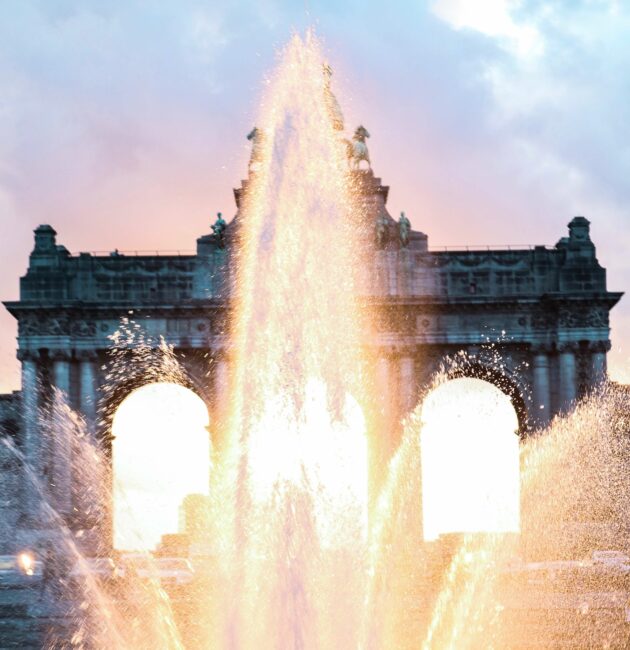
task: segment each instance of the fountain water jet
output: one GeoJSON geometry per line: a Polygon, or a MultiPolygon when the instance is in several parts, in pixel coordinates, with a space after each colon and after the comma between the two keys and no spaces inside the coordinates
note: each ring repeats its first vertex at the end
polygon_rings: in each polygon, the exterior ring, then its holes
{"type": "Polygon", "coordinates": [[[357,306],[359,273],[363,265],[357,233],[357,216],[350,187],[344,148],[331,120],[322,65],[324,58],[315,37],[309,32],[303,39],[295,35],[284,51],[263,103],[259,126],[263,134],[261,159],[251,177],[239,218],[239,253],[233,333],[236,370],[229,415],[227,464],[216,493],[233,484],[227,527],[233,531],[230,581],[235,605],[228,616],[227,633],[238,648],[273,647],[310,648],[356,647],[362,601],[363,557],[366,534],[368,497],[366,422],[361,410],[367,396],[365,372],[360,355],[362,316],[357,306]]]}

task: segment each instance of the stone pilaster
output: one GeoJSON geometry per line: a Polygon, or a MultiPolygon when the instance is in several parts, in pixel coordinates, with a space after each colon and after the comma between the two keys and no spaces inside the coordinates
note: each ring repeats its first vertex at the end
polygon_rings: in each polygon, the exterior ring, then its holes
{"type": "Polygon", "coordinates": [[[215,359],[214,380],[214,404],[216,412],[224,412],[226,408],[229,398],[230,370],[229,358],[226,355],[222,354],[215,359]]]}
{"type": "Polygon", "coordinates": [[[607,377],[607,353],[611,347],[610,341],[598,341],[590,343],[589,348],[591,355],[591,368],[593,384],[598,385],[606,381],[607,377]]]}
{"type": "Polygon", "coordinates": [[[41,499],[34,481],[39,480],[43,470],[42,456],[39,411],[40,394],[39,367],[40,359],[38,353],[21,350],[18,353],[18,358],[21,362],[22,413],[23,437],[23,450],[24,462],[26,466],[22,474],[22,493],[21,498],[22,518],[26,521],[38,521],[40,511],[41,499]]]}
{"type": "Polygon", "coordinates": [[[79,362],[79,408],[84,418],[89,435],[95,436],[96,428],[98,399],[97,394],[98,358],[96,352],[90,351],[82,351],[77,354],[79,362]]]}
{"type": "Polygon", "coordinates": [[[227,354],[222,351],[217,351],[213,361],[214,368],[212,375],[212,381],[211,420],[208,428],[211,438],[211,445],[213,452],[219,452],[223,446],[227,441],[228,409],[230,400],[231,378],[231,369],[230,360],[227,354]]]}
{"type": "Polygon", "coordinates": [[[572,409],[575,404],[577,395],[576,356],[578,349],[578,342],[564,342],[558,346],[559,356],[560,399],[560,410],[566,412],[572,409]]]}
{"type": "Polygon", "coordinates": [[[532,359],[533,383],[532,389],[533,403],[533,409],[532,418],[537,426],[544,427],[549,423],[551,415],[550,365],[549,354],[548,348],[544,346],[538,346],[532,350],[533,355],[532,359]]]}
{"type": "Polygon", "coordinates": [[[56,506],[59,512],[65,515],[70,515],[72,511],[72,465],[74,453],[74,424],[70,409],[71,354],[67,351],[56,351],[51,354],[53,362],[53,381],[55,390],[51,404],[52,408],[48,442],[52,458],[51,490],[54,495],[56,506]]]}
{"type": "Polygon", "coordinates": [[[401,413],[403,416],[409,413],[416,405],[417,398],[418,398],[416,385],[415,366],[415,360],[413,356],[409,355],[404,355],[399,360],[399,401],[401,413]]]}
{"type": "Polygon", "coordinates": [[[393,430],[394,414],[393,393],[396,389],[396,371],[395,360],[383,351],[379,355],[376,361],[376,374],[377,398],[379,406],[380,424],[380,429],[382,433],[381,441],[383,446],[382,451],[388,457],[393,447],[393,430]]]}

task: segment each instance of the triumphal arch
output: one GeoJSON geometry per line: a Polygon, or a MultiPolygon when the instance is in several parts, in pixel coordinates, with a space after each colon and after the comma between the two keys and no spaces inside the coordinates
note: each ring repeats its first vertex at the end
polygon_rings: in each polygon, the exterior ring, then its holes
{"type": "MultiPolygon", "coordinates": [[[[396,221],[387,210],[388,187],[368,169],[349,170],[362,202],[366,228],[373,243],[369,259],[370,295],[365,297],[378,316],[378,326],[370,345],[375,353],[383,412],[394,422],[416,405],[421,393],[444,360],[465,353],[450,372],[478,376],[497,384],[513,401],[523,434],[545,425],[553,415],[566,410],[606,378],[606,355],[609,348],[609,312],[622,295],[607,290],[606,271],[598,262],[587,219],[578,215],[568,223],[568,232],[552,247],[430,249],[427,234],[413,230],[404,214],[396,221]]],[[[211,233],[198,237],[194,254],[112,252],[105,254],[67,251],[51,225],[38,226],[26,274],[21,279],[19,300],[4,303],[18,323],[18,356],[22,366],[22,391],[2,398],[0,414],[11,413],[11,432],[26,461],[38,475],[52,475],[57,509],[71,521],[75,505],[71,487],[73,467],[70,448],[56,449],[45,438],[46,419],[51,417],[54,388],[83,416],[88,430],[105,446],[109,445],[112,414],[126,395],[151,377],[132,357],[121,374],[111,374],[112,337],[125,319],[140,325],[150,346],[163,337],[185,369],[185,380],[204,400],[216,424],[229,394],[231,360],[228,328],[235,242],[240,213],[229,224],[219,217],[211,233]]],[[[37,511],[31,479],[24,477],[17,503],[21,512],[13,512],[16,525],[28,525],[29,515],[37,511]]],[[[235,192],[237,208],[248,184],[246,180],[235,192]]]]}

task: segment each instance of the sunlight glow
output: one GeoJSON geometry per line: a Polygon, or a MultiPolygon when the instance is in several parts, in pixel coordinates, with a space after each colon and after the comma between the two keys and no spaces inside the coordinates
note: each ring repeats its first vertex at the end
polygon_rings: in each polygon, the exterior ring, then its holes
{"type": "Polygon", "coordinates": [[[478,379],[461,378],[445,382],[428,395],[422,409],[423,428],[421,433],[424,536],[427,541],[437,538],[440,534],[456,532],[517,532],[519,528],[519,439],[516,434],[518,423],[515,411],[508,397],[492,384],[478,379]]]}
{"type": "Polygon", "coordinates": [[[319,495],[314,504],[314,513],[319,534],[323,544],[333,543],[345,518],[355,519],[358,515],[362,522],[363,535],[367,530],[368,476],[367,443],[364,417],[358,402],[348,394],[338,418],[333,417],[327,402],[326,385],[321,381],[311,379],[306,385],[306,397],[298,419],[286,400],[269,398],[256,427],[252,430],[249,445],[251,463],[250,476],[253,499],[263,502],[270,500],[278,486],[284,484],[319,495]]]}
{"type": "Polygon", "coordinates": [[[178,533],[178,509],[185,496],[192,493],[207,494],[209,489],[210,451],[207,408],[200,398],[187,388],[173,383],[153,383],[135,390],[122,402],[115,415],[113,425],[114,509],[114,544],[117,549],[147,550],[155,547],[163,533],[178,533]]]}

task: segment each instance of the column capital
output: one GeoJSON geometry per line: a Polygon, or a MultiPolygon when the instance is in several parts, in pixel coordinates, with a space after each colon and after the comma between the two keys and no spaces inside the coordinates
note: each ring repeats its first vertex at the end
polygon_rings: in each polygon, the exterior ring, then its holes
{"type": "Polygon", "coordinates": [[[82,362],[94,362],[98,361],[98,354],[96,350],[88,349],[82,350],[76,350],[75,354],[77,359],[82,362]]]}
{"type": "Polygon", "coordinates": [[[39,351],[36,350],[20,349],[17,352],[17,359],[20,361],[32,361],[36,362],[41,359],[41,355],[39,351]]]}
{"type": "Polygon", "coordinates": [[[545,355],[549,355],[553,350],[552,344],[548,343],[533,343],[530,348],[532,355],[537,356],[545,355]]]}
{"type": "Polygon", "coordinates": [[[56,361],[64,361],[69,362],[72,358],[72,351],[68,349],[54,349],[49,352],[49,356],[51,360],[56,361]]]}
{"type": "Polygon", "coordinates": [[[558,352],[562,354],[569,353],[576,354],[579,350],[579,341],[566,341],[557,344],[557,348],[558,352]]]}
{"type": "Polygon", "coordinates": [[[589,341],[588,346],[588,351],[592,353],[605,353],[611,350],[611,342],[608,340],[600,340],[598,341],[589,341]]]}

